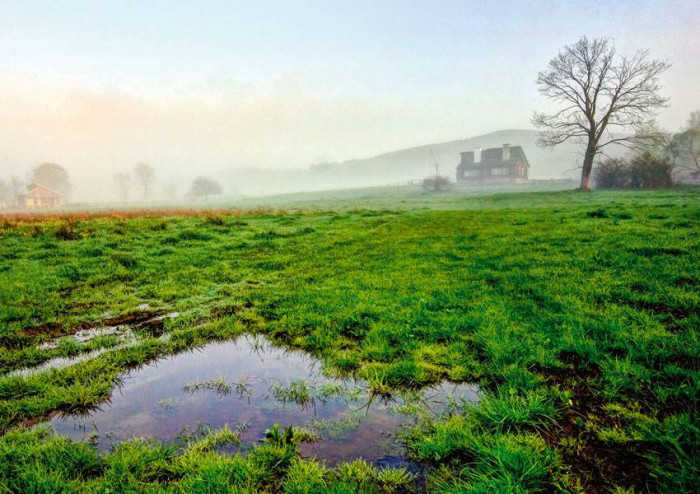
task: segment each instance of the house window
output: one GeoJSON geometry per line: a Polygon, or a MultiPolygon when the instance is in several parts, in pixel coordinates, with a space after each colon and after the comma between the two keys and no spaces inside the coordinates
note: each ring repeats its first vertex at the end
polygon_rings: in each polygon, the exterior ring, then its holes
{"type": "Polygon", "coordinates": [[[491,174],[494,175],[508,175],[509,173],[509,168],[505,167],[506,168],[494,168],[491,170],[491,174]]]}
{"type": "Polygon", "coordinates": [[[464,175],[462,176],[468,177],[472,177],[479,176],[479,170],[465,170],[464,175]]]}

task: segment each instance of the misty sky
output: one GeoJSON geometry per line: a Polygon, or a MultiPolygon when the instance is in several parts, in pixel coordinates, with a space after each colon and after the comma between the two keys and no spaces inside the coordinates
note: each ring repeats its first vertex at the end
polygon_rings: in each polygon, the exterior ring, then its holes
{"type": "Polygon", "coordinates": [[[698,1],[535,2],[399,1],[256,2],[210,1],[60,1],[0,0],[0,178],[13,173],[25,175],[31,167],[46,160],[61,163],[72,172],[98,182],[143,160],[175,178],[221,169],[249,166],[298,167],[321,161],[364,157],[399,148],[472,136],[506,128],[529,128],[532,110],[548,108],[533,84],[537,74],[564,44],[575,42],[580,35],[613,37],[621,54],[648,47],[654,57],[668,59],[674,65],[662,80],[672,106],[662,112],[659,123],[673,131],[685,123],[689,111],[700,108],[700,5],[698,1]]]}

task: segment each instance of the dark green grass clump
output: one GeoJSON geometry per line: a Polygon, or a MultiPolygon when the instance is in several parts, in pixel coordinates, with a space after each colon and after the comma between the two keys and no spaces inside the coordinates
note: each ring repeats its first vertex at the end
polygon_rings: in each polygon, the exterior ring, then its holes
{"type": "Polygon", "coordinates": [[[252,493],[269,492],[310,493],[396,492],[410,488],[414,475],[403,469],[378,469],[359,459],[332,470],[319,462],[299,460],[297,441],[270,441],[246,447],[245,451],[232,455],[218,454],[216,449],[228,445],[240,446],[237,431],[226,428],[217,431],[206,430],[184,440],[177,446],[164,446],[150,440],[136,439],[119,444],[109,454],[99,455],[90,444],[75,443],[53,435],[45,429],[12,431],[0,439],[0,487],[9,492],[175,492],[190,493],[221,492],[252,493]]]}
{"type": "MultiPolygon", "coordinates": [[[[67,226],[65,220],[5,221],[0,228],[0,427],[0,486],[11,491],[170,489],[197,493],[233,485],[241,491],[339,492],[407,489],[452,492],[550,492],[555,490],[602,492],[692,492],[700,481],[697,458],[700,375],[700,194],[691,188],[673,191],[582,193],[562,192],[465,197],[457,192],[431,197],[398,197],[332,204],[324,211],[257,213],[228,217],[224,212],[197,217],[83,218],[67,226]],[[281,344],[310,352],[323,360],[327,372],[364,379],[377,397],[446,380],[480,383],[482,401],[439,417],[425,418],[406,437],[408,453],[427,470],[422,481],[354,462],[331,470],[319,462],[300,460],[293,445],[261,444],[244,456],[225,456],[214,449],[193,453],[139,440],[120,445],[109,456],[43,432],[16,430],[17,425],[61,411],[88,411],[106,399],[124,371],[162,356],[247,332],[262,333],[281,344]],[[77,330],[143,312],[142,303],[157,315],[176,310],[180,315],[156,328],[135,329],[136,344],[123,349],[112,336],[79,343],[70,339],[77,330]],[[24,376],[10,373],[57,358],[88,354],[95,349],[105,353],[72,366],[24,376]]],[[[279,389],[281,397],[302,401],[313,394],[300,384],[279,389]]]]}

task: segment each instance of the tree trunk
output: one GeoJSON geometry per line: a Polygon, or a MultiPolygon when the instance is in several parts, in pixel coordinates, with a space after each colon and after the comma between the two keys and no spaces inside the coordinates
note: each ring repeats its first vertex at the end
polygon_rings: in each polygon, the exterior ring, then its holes
{"type": "Polygon", "coordinates": [[[590,185],[591,176],[595,154],[594,149],[589,145],[586,150],[583,163],[582,174],[581,180],[580,189],[584,191],[591,191],[591,183],[590,185]]]}

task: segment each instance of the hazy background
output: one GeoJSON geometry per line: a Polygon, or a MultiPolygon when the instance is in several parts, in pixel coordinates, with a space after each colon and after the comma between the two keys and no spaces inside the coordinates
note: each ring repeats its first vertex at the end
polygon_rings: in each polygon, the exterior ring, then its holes
{"type": "MultiPolygon", "coordinates": [[[[460,140],[507,129],[529,129],[532,110],[550,108],[537,92],[534,79],[564,44],[575,42],[580,35],[613,37],[621,54],[648,47],[655,58],[669,59],[674,67],[661,78],[672,105],[660,115],[660,124],[673,131],[682,126],[691,110],[700,108],[700,1],[557,2],[553,1],[473,2],[390,1],[310,2],[34,1],[0,0],[0,177],[26,176],[32,167],[47,160],[61,164],[72,174],[76,201],[113,200],[112,174],[131,169],[137,162],[149,162],[157,171],[156,195],[168,184],[176,184],[183,194],[191,177],[205,174],[220,181],[228,193],[258,194],[300,189],[349,186],[351,180],[378,183],[412,179],[427,160],[427,149],[419,150],[405,171],[396,158],[391,172],[370,175],[379,161],[334,174],[269,171],[257,175],[251,168],[283,170],[306,168],[313,164],[365,158],[400,149],[457,140],[439,153],[443,171],[452,176],[459,147],[469,148],[482,142],[460,140]]],[[[562,150],[556,157],[536,159],[532,134],[503,134],[488,139],[526,145],[535,177],[559,176],[576,165],[575,149],[562,150]]]]}

